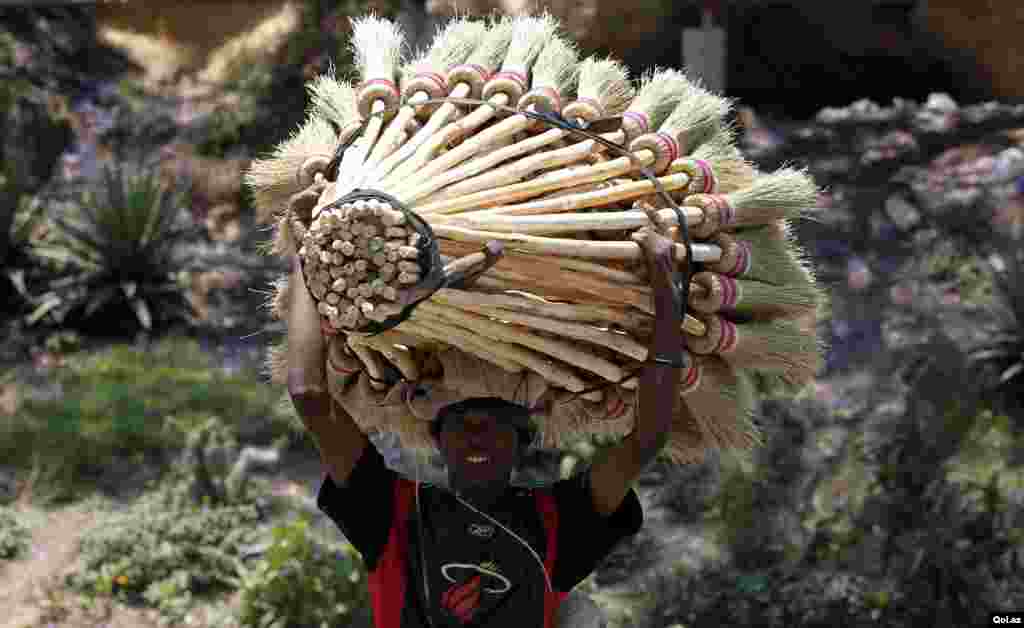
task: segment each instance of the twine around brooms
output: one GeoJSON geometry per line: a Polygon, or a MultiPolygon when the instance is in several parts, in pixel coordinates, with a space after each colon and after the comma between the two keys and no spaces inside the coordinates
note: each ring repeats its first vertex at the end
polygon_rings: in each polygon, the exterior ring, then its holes
{"type": "MultiPolygon", "coordinates": [[[[816,191],[804,173],[789,169],[760,175],[738,154],[723,118],[730,106],[673,71],[647,73],[634,92],[622,67],[609,59],[577,61],[572,46],[557,38],[548,18],[503,19],[488,26],[465,20],[451,21],[426,53],[402,70],[404,103],[388,77],[398,75],[394,54],[359,53],[363,86],[359,91],[330,77],[319,77],[310,87],[314,107],[306,124],[270,158],[255,163],[249,175],[260,209],[279,214],[275,253],[298,256],[327,328],[367,374],[367,387],[384,389],[388,371],[411,383],[423,377],[423,352],[458,351],[479,360],[479,370],[540,375],[563,405],[538,409],[547,446],[562,446],[569,437],[600,433],[621,436],[632,426],[620,409],[625,400],[635,403],[638,366],[647,360],[653,308],[634,230],[647,227],[678,236],[677,258],[682,264],[686,341],[683,404],[666,453],[678,463],[699,459],[706,448],[747,448],[756,441],[749,417],[756,396],[753,374],[767,374],[797,385],[812,377],[821,351],[813,328],[822,299],[810,269],[790,236],[788,221],[813,205],[816,191]],[[422,65],[431,59],[448,67],[422,65]]],[[[366,417],[363,428],[397,431],[407,447],[428,448],[423,421],[366,417]]],[[[394,51],[398,30],[372,17],[355,24],[359,41],[394,51]],[[368,27],[391,44],[368,36],[368,27]]],[[[279,317],[287,313],[287,278],[271,304],[279,317]]],[[[285,366],[278,347],[270,360],[279,379],[285,366]]]]}

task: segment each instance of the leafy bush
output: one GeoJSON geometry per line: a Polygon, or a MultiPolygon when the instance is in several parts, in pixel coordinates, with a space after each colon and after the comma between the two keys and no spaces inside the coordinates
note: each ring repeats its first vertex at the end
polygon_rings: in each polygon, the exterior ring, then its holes
{"type": "Polygon", "coordinates": [[[0,419],[0,458],[8,464],[25,469],[36,464],[44,473],[39,482],[56,490],[70,489],[127,456],[157,456],[163,451],[179,449],[185,445],[185,435],[171,425],[180,425],[186,432],[217,415],[249,433],[271,436],[290,433],[291,410],[281,403],[281,392],[264,384],[258,376],[243,371],[230,375],[216,368],[194,341],[170,338],[154,344],[148,351],[123,344],[98,353],[80,353],[66,357],[66,365],[52,374],[52,385],[60,395],[27,397],[15,415],[0,419]]]}
{"type": "Polygon", "coordinates": [[[1024,396],[1024,252],[1021,248],[1022,240],[1008,237],[1001,240],[1001,257],[1003,268],[993,274],[996,291],[994,309],[998,316],[997,328],[987,341],[970,356],[975,363],[994,371],[996,380],[993,388],[1003,396],[1008,408],[1019,408],[1024,396]]]}
{"type": "Polygon", "coordinates": [[[102,313],[108,329],[110,321],[135,321],[145,330],[177,321],[191,321],[193,315],[178,276],[189,264],[181,249],[196,232],[195,226],[181,223],[183,198],[179,191],[163,184],[156,173],[141,172],[127,176],[122,167],[105,167],[103,186],[81,193],[72,205],[72,211],[52,218],[56,233],[54,241],[34,246],[34,254],[52,265],[56,277],[47,283],[47,292],[36,297],[37,305],[28,320],[33,323],[48,317],[58,323],[73,321],[85,323],[102,313]]]}
{"type": "Polygon", "coordinates": [[[240,558],[246,547],[258,539],[259,513],[253,505],[228,506],[215,508],[177,505],[167,486],[146,495],[125,511],[111,513],[103,524],[91,529],[82,537],[78,562],[73,573],[68,575],[66,584],[74,590],[91,595],[111,596],[129,602],[145,602],[159,609],[164,619],[179,624],[196,597],[224,593],[234,588],[240,558]]]}
{"type": "MultiPolygon", "coordinates": [[[[273,468],[279,462],[280,450],[287,442],[287,437],[279,438],[271,448],[248,447],[240,448],[235,430],[224,424],[219,418],[211,417],[205,423],[187,432],[185,449],[171,472],[170,478],[176,480],[174,492],[177,504],[203,503],[218,506],[244,503],[248,501],[248,485],[251,474],[256,467],[273,468]]],[[[180,423],[176,422],[176,427],[181,427],[180,423]]]]}
{"type": "Polygon", "coordinates": [[[300,518],[273,528],[273,541],[266,554],[254,567],[245,569],[240,580],[242,596],[240,623],[246,627],[260,627],[289,628],[302,626],[369,625],[369,609],[365,583],[366,574],[360,558],[354,549],[348,544],[326,544],[314,538],[307,519],[300,518]]]}
{"type": "Polygon", "coordinates": [[[8,560],[20,558],[28,551],[31,534],[29,530],[15,515],[13,511],[5,507],[0,507],[0,560],[8,560]]]}

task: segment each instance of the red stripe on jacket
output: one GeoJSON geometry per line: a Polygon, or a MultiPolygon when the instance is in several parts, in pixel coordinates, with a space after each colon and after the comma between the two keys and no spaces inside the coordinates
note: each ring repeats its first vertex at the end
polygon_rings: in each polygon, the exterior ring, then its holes
{"type": "Polygon", "coordinates": [[[400,628],[402,613],[405,602],[406,585],[405,581],[408,544],[408,517],[414,496],[415,484],[406,480],[400,479],[395,482],[394,499],[394,511],[389,539],[385,549],[372,572],[368,576],[368,583],[374,620],[375,628],[400,628]]]}
{"type": "MultiPolygon", "coordinates": [[[[541,514],[547,537],[547,544],[544,567],[549,578],[553,583],[555,562],[557,555],[557,534],[559,521],[557,509],[553,495],[548,491],[537,490],[535,493],[538,510],[541,514]]],[[[555,590],[549,592],[545,588],[544,621],[544,628],[555,628],[555,621],[558,608],[569,593],[555,590]]]]}

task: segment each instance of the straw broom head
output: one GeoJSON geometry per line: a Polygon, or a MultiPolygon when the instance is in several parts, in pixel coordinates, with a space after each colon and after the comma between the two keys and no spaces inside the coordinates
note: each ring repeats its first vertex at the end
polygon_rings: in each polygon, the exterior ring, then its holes
{"type": "Polygon", "coordinates": [[[540,53],[533,67],[531,88],[519,99],[517,107],[522,111],[531,107],[540,112],[561,112],[563,103],[568,102],[575,92],[578,76],[579,55],[575,44],[560,37],[556,36],[550,39],[540,53]]]}
{"type": "Polygon", "coordinates": [[[335,77],[333,66],[328,73],[318,76],[308,85],[307,90],[309,94],[313,113],[332,123],[339,129],[343,129],[359,117],[358,107],[356,101],[356,91],[349,83],[340,81],[335,77]]]}
{"type": "Polygon", "coordinates": [[[708,263],[705,269],[728,276],[759,281],[779,286],[814,284],[814,278],[802,256],[797,244],[790,235],[784,221],[775,221],[765,226],[745,229],[732,233],[720,233],[712,240],[722,248],[722,255],[719,261],[708,263]]]}
{"type": "MultiPolygon", "coordinates": [[[[437,99],[447,96],[448,90],[446,75],[451,68],[466,61],[469,57],[480,45],[487,32],[487,27],[483,22],[471,20],[467,18],[456,18],[437,28],[431,45],[401,68],[401,89],[403,98],[407,101],[419,93],[425,93],[429,99],[437,99]]],[[[419,107],[415,112],[419,115],[429,115],[436,107],[419,107]]]]}
{"type": "Polygon", "coordinates": [[[579,65],[578,92],[577,100],[567,105],[562,112],[564,118],[571,120],[579,118],[591,122],[600,118],[618,115],[625,111],[636,94],[630,83],[628,69],[621,63],[611,58],[603,59],[588,57],[579,65]]]}
{"type": "Polygon", "coordinates": [[[509,105],[515,105],[530,87],[529,74],[540,54],[550,41],[556,37],[558,24],[550,14],[545,12],[542,16],[513,16],[513,32],[505,57],[501,65],[501,70],[486,82],[482,94],[482,99],[490,100],[499,93],[507,94],[509,105]]]}
{"type": "Polygon", "coordinates": [[[686,204],[704,209],[705,219],[694,232],[697,237],[708,237],[720,230],[762,225],[781,218],[797,218],[817,204],[818,191],[812,179],[805,170],[786,167],[769,174],[758,176],[750,186],[726,195],[696,195],[687,197],[686,204]]]}
{"type": "Polygon", "coordinates": [[[693,367],[698,373],[682,391],[682,407],[678,408],[673,421],[673,427],[665,453],[671,461],[685,463],[702,460],[707,449],[733,450],[738,449],[751,449],[760,442],[760,435],[753,421],[753,413],[756,402],[756,390],[751,379],[744,374],[716,356],[693,356],[693,367]]]}
{"type": "Polygon", "coordinates": [[[716,354],[734,365],[781,373],[785,380],[792,383],[803,383],[812,379],[820,365],[820,347],[816,337],[806,326],[792,320],[780,319],[765,321],[754,321],[738,324],[716,314],[698,316],[708,329],[704,336],[685,335],[687,346],[695,353],[702,355],[716,354]]]}
{"type": "Polygon", "coordinates": [[[360,114],[365,118],[371,114],[374,103],[383,100],[386,108],[391,109],[399,105],[400,95],[395,80],[405,44],[405,36],[401,29],[392,21],[373,15],[363,17],[352,18],[352,34],[350,45],[362,83],[357,99],[360,114]]]}
{"type": "MultiPolygon", "coordinates": [[[[712,183],[707,183],[688,186],[682,200],[686,198],[687,194],[706,193],[723,194],[747,187],[752,184],[758,174],[756,168],[745,159],[735,144],[736,129],[731,125],[723,124],[693,150],[689,158],[681,161],[685,163],[703,163],[713,171],[712,183]]],[[[695,237],[705,237],[699,226],[694,231],[695,237]]]]}
{"type": "Polygon", "coordinates": [[[403,85],[417,74],[426,72],[442,74],[455,65],[464,63],[479,46],[487,34],[488,29],[484,22],[463,17],[453,19],[437,28],[430,46],[402,68],[403,85]]]}
{"type": "Polygon", "coordinates": [[[513,16],[513,33],[506,56],[501,67],[502,72],[521,72],[528,71],[533,65],[544,48],[557,35],[558,23],[550,13],[545,12],[539,16],[513,16]]]}
{"type": "Polygon", "coordinates": [[[491,20],[478,46],[474,49],[465,62],[450,69],[446,75],[447,84],[449,91],[454,90],[457,85],[463,83],[470,86],[466,96],[472,98],[480,98],[486,81],[495,70],[499,68],[507,53],[512,39],[515,23],[511,17],[507,16],[491,20]]]}
{"type": "Polygon", "coordinates": [[[628,143],[644,134],[659,128],[685,96],[689,88],[689,82],[685,75],[677,70],[669,69],[652,69],[642,75],[635,97],[623,114],[622,128],[628,143]]]}
{"type": "Polygon", "coordinates": [[[663,128],[674,135],[679,143],[682,154],[689,154],[695,149],[718,132],[732,108],[732,103],[727,99],[719,96],[703,88],[697,82],[691,84],[687,94],[664,123],[663,128]]]}
{"type": "Polygon", "coordinates": [[[330,122],[312,112],[303,124],[286,140],[277,146],[269,158],[253,160],[245,174],[245,183],[253,189],[255,206],[260,220],[264,222],[284,210],[288,198],[309,184],[299,178],[299,172],[304,163],[313,156],[319,156],[326,160],[330,159],[338,139],[330,122]]]}
{"type": "MultiPolygon", "coordinates": [[[[655,133],[647,133],[633,140],[630,144],[631,151],[650,150],[655,153],[654,171],[660,174],[666,172],[677,159],[702,143],[714,141],[714,146],[722,145],[726,147],[731,143],[731,138],[723,126],[721,118],[728,113],[729,102],[712,94],[687,81],[688,92],[655,133]]],[[[723,157],[714,152],[716,176],[720,173],[728,177],[731,173],[723,157]]]]}
{"type": "Polygon", "coordinates": [[[757,320],[782,317],[815,310],[818,306],[819,299],[813,283],[778,286],[751,280],[737,279],[709,271],[704,271],[693,275],[693,283],[704,289],[702,293],[691,293],[689,303],[696,311],[704,313],[734,313],[751,317],[757,320]]]}

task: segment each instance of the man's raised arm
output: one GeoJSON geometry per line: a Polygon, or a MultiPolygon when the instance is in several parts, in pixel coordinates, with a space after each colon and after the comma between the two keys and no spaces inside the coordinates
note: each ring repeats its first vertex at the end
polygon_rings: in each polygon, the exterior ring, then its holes
{"type": "Polygon", "coordinates": [[[595,508],[600,513],[607,516],[615,512],[640,474],[655,458],[667,442],[676,405],[679,401],[681,369],[670,364],[678,361],[683,348],[682,319],[680,297],[672,281],[674,273],[673,243],[670,239],[650,231],[642,242],[648,267],[655,307],[655,324],[649,347],[648,362],[641,373],[637,413],[633,431],[620,443],[606,452],[590,469],[590,485],[595,508]]]}
{"type": "Polygon", "coordinates": [[[304,282],[298,256],[293,259],[293,271],[290,283],[291,293],[291,305],[288,321],[288,391],[297,412],[304,425],[313,435],[318,446],[325,469],[338,486],[344,485],[369,441],[348,413],[333,399],[328,390],[325,373],[327,354],[327,343],[321,328],[321,322],[315,303],[304,282]]]}

